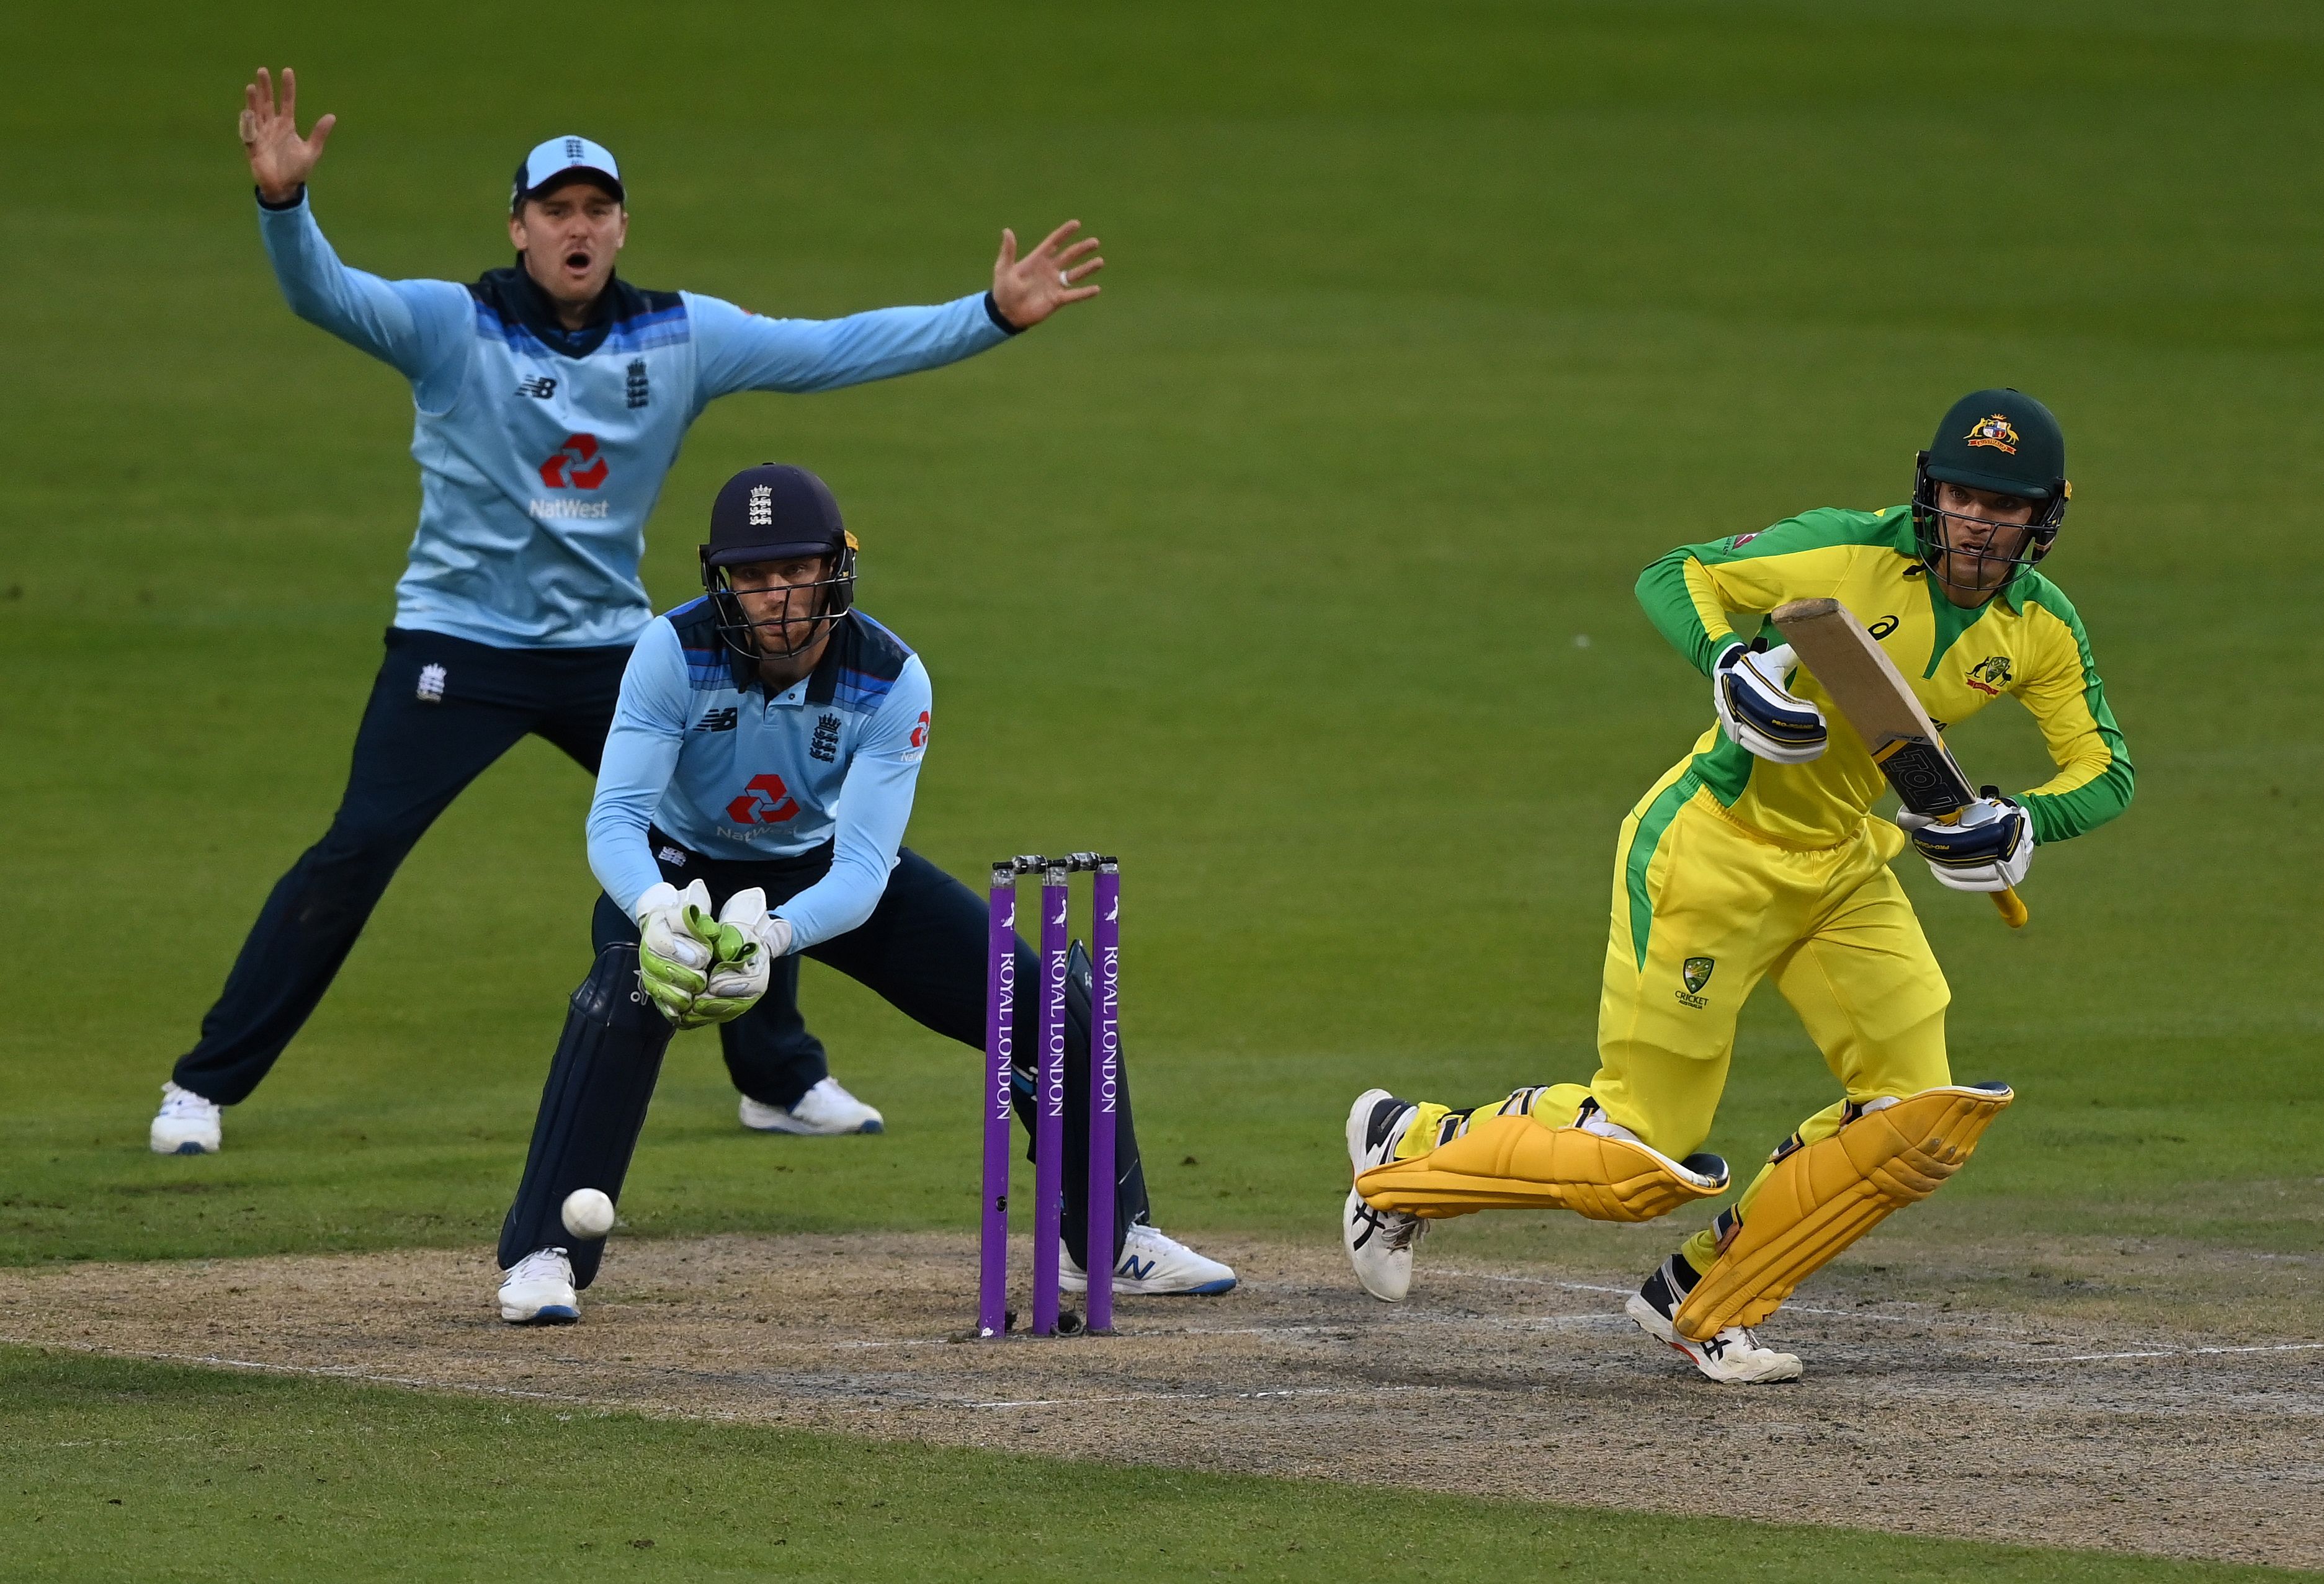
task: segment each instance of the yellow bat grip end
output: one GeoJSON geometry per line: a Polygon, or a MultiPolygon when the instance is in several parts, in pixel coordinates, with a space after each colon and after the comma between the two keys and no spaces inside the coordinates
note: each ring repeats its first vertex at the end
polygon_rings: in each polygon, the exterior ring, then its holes
{"type": "Polygon", "coordinates": [[[1993,894],[1994,902],[2004,921],[2012,929],[2021,928],[2028,922],[2029,915],[2027,907],[2013,887],[1993,894]]]}

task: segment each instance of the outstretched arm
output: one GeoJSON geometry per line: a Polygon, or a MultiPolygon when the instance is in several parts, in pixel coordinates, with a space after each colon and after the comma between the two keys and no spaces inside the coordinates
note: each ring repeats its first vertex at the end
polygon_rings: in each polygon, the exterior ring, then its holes
{"type": "Polygon", "coordinates": [[[941,366],[988,349],[1054,315],[1062,308],[1096,296],[1102,289],[1084,282],[1105,264],[1094,238],[1071,240],[1080,222],[1068,221],[1020,259],[1013,232],[1004,229],[990,291],[940,305],[879,309],[828,320],[781,319],[755,316],[715,298],[686,294],[698,351],[698,401],[704,402],[741,390],[768,390],[798,392],[829,390],[941,366]]]}
{"type": "Polygon", "coordinates": [[[262,235],[285,299],[299,316],[395,367],[415,384],[415,398],[424,410],[440,410],[456,393],[471,308],[466,289],[450,282],[426,281],[392,281],[344,266],[317,226],[306,198],[306,184],[336,118],[323,115],[307,138],[298,136],[295,122],[295,73],[285,68],[279,106],[265,69],[246,87],[239,130],[259,196],[262,235]]]}

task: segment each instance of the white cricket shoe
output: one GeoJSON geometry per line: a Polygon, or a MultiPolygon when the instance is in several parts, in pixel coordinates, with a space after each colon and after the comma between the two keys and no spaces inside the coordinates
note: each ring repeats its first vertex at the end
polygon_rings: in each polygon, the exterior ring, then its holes
{"type": "Polygon", "coordinates": [[[739,1110],[742,1125],[753,1130],[806,1136],[828,1136],[883,1133],[885,1125],[881,1112],[851,1094],[834,1079],[827,1076],[807,1091],[791,1108],[765,1105],[743,1095],[739,1110]]]}
{"type": "Polygon", "coordinates": [[[1750,1329],[1738,1326],[1725,1327],[1708,1340],[1697,1341],[1677,1331],[1671,1318],[1692,1282],[1691,1267],[1683,1273],[1673,1268],[1681,1257],[1674,1255],[1646,1280],[1640,1291],[1627,1299],[1626,1312],[1644,1331],[1688,1358],[1705,1377],[1720,1384],[1770,1384],[1798,1379],[1804,1371],[1799,1357],[1763,1347],[1750,1329]]]}
{"type": "MultiPolygon", "coordinates": [[[[1112,1290],[1119,1296],[1171,1295],[1210,1296],[1231,1291],[1238,1283],[1231,1266],[1202,1255],[1149,1225],[1135,1222],[1128,1229],[1120,1258],[1115,1268],[1112,1290]]],[[[1087,1275],[1061,1239],[1060,1288],[1075,1293],[1087,1292],[1087,1275]]]]}
{"type": "Polygon", "coordinates": [[[502,1319],[513,1324],[569,1324],[580,1319],[571,1266],[567,1248],[555,1247],[536,1250],[505,1273],[497,1294],[502,1319]]]}
{"type": "Polygon", "coordinates": [[[171,1082],[163,1085],[164,1099],[149,1128],[149,1146],[154,1153],[165,1155],[198,1155],[219,1152],[222,1142],[222,1107],[171,1082]]]}
{"type": "MultiPolygon", "coordinates": [[[[1370,1294],[1387,1302],[1403,1302],[1411,1288],[1414,1247],[1425,1231],[1427,1222],[1411,1214],[1373,1209],[1352,1186],[1342,1207],[1342,1242],[1360,1285],[1370,1294]]],[[[1363,1092],[1352,1106],[1345,1126],[1351,1171],[1358,1175],[1391,1159],[1400,1140],[1417,1114],[1418,1107],[1376,1088],[1363,1092]]]]}

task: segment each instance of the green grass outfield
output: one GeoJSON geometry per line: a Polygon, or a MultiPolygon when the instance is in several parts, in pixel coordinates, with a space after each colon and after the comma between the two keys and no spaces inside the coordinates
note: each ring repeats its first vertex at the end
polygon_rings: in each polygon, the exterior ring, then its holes
{"type": "MultiPolygon", "coordinates": [[[[708,493],[738,464],[795,457],[832,478],[865,541],[863,602],[927,655],[939,713],[910,841],[963,876],[998,852],[1098,841],[1126,855],[1129,1046],[1164,1220],[1328,1235],[1347,1099],[1372,1082],[1459,1101],[1588,1069],[1615,825],[1705,720],[1704,687],[1635,609],[1634,573],[1672,543],[1753,528],[1807,505],[1895,503],[1936,413],[1976,384],[2023,384],[2064,416],[2080,493],[2052,569],[2082,608],[2141,773],[2137,806],[2114,828],[2039,856],[2023,936],[1904,865],[1952,981],[1958,1072],[2015,1081],[2024,1098],[1947,1196],[1989,1226],[2135,1227],[2282,1247],[2310,1237],[2324,1120],[2313,918],[2320,735],[2298,724],[2324,668],[2302,602],[2318,583],[2323,217],[2324,24],[2299,7],[1986,6],[1812,5],[1333,8],[1328,23],[1222,5],[1108,20],[1074,9],[680,7],[646,26],[575,8],[575,52],[511,70],[514,35],[425,3],[372,23],[147,9],[12,13],[4,43],[33,70],[6,99],[14,315],[1,576],[1,944],[24,992],[0,1045],[0,1259],[176,1255],[485,1240],[510,1192],[564,997],[586,966],[586,778],[538,742],[487,775],[416,852],[318,1016],[208,1161],[149,1158],[143,1125],[269,885],[328,820],[414,511],[402,382],[287,313],[263,263],[232,130],[239,80],[262,60],[302,68],[306,112],[341,115],[314,201],[345,256],[386,273],[468,275],[498,262],[504,170],[545,127],[584,126],[622,152],[636,198],[630,275],[803,315],[957,294],[983,281],[995,231],[1081,216],[1107,244],[1106,296],[1003,351],[944,373],[820,398],[736,397],[702,419],[650,530],[650,586],[680,602],[708,493]]],[[[640,1229],[969,1225],[975,1061],[811,965],[806,1002],[845,1081],[888,1110],[888,1138],[798,1145],[742,1135],[709,1035],[679,1044],[624,1209],[640,1229]]],[[[1748,1163],[1831,1091],[1786,1008],[1762,991],[1712,1147],[1748,1163]]],[[[1958,735],[1973,771],[2022,787],[2043,769],[2028,719],[2002,705],[1958,735]]]]}
{"type": "Polygon", "coordinates": [[[1339,1579],[1633,1580],[1649,1553],[1656,1579],[2071,1584],[2105,1579],[2174,1584],[2287,1577],[2273,1570],[1836,1530],[1641,1515],[1175,1470],[1118,1470],[1024,1455],[956,1451],[468,1398],[451,1399],[259,1375],[0,1349],[0,1378],[23,1465],[9,1476],[0,1539],[20,1576],[94,1580],[356,1576],[901,1579],[1339,1579]]]}
{"type": "MultiPolygon", "coordinates": [[[[2083,611],[2141,775],[2126,819],[2036,861],[2023,936],[1904,866],[1953,983],[1957,1071],[2015,1081],[2024,1098],[1937,1207],[1989,1231],[2133,1229],[2272,1249],[2310,1247],[2324,1196],[2315,910],[2324,656],[2315,639],[2324,374],[2324,21],[2298,5],[1841,4],[1245,7],[567,5],[554,14],[418,1],[389,10],[28,6],[7,14],[11,395],[0,437],[0,951],[18,990],[0,1046],[0,1261],[489,1243],[514,1181],[563,999],[587,965],[583,777],[536,742],[485,777],[418,850],[316,1019],[208,1160],[152,1158],[143,1126],[269,885],[328,820],[417,501],[401,381],[290,316],[264,268],[232,130],[239,82],[260,62],[300,67],[306,112],[342,116],[314,193],[327,234],[364,268],[465,279],[500,262],[506,171],[535,139],[570,126],[618,150],[635,199],[629,277],[807,316],[978,290],[999,228],[1084,218],[1111,260],[1101,301],[961,368],[828,397],[736,397],[700,421],[650,530],[649,585],[678,603],[709,491],[739,465],[780,456],[831,478],[865,543],[862,602],[926,654],[939,705],[910,841],[962,876],[998,852],[1102,842],[1126,859],[1129,1043],[1159,1217],[1171,1227],[1330,1237],[1345,1104],[1370,1082],[1460,1101],[1588,1070],[1612,841],[1621,813],[1704,723],[1704,688],[1634,607],[1635,572],[1672,544],[1756,528],[1806,506],[1895,504],[1934,418],[1965,389],[2017,383],[2062,415],[2079,491],[2052,570],[2083,611]]],[[[961,1227],[973,1218],[974,1061],[811,966],[806,1002],[844,1080],[888,1111],[885,1138],[800,1143],[743,1136],[707,1035],[678,1045],[623,1206],[638,1231],[961,1227]]],[[[1789,1014],[1769,992],[1749,1009],[1713,1148],[1748,1163],[1831,1091],[1789,1014]]],[[[150,1427],[199,1393],[499,1433],[497,1411],[47,1365],[150,1427]]],[[[2043,773],[2031,724],[2003,706],[1957,735],[1973,773],[2020,787],[2043,773]]],[[[930,1481],[971,1477],[933,1453],[878,1452],[930,1481]]],[[[1259,1487],[1181,1481],[1224,1515],[1259,1487]]],[[[742,1432],[656,1428],[740,1455],[742,1432]]]]}

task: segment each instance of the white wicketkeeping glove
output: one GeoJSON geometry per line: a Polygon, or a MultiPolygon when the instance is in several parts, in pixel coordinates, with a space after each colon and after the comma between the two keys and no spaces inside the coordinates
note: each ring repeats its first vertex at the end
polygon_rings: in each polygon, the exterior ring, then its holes
{"type": "Polygon", "coordinates": [[[743,1014],[768,991],[773,962],[789,952],[793,932],[788,922],[768,912],[764,890],[755,886],[731,896],[708,935],[712,956],[706,990],[695,1001],[694,1015],[703,1022],[724,1023],[743,1014]]]}
{"type": "Polygon", "coordinates": [[[667,1018],[681,1029],[700,1026],[693,1015],[696,998],[705,990],[713,957],[711,948],[689,924],[689,916],[708,919],[711,898],[705,884],[697,879],[682,893],[667,881],[657,882],[639,898],[633,916],[640,929],[640,986],[667,1018]]]}
{"type": "Polygon", "coordinates": [[[1797,663],[1790,644],[1755,652],[1738,641],[1720,655],[1711,675],[1718,721],[1726,735],[1755,756],[1776,763],[1795,764],[1812,760],[1822,754],[1827,744],[1826,721],[1817,705],[1789,692],[1785,686],[1786,674],[1797,663]]]}
{"type": "Polygon", "coordinates": [[[1907,811],[1896,815],[1896,824],[1904,829],[1941,884],[1959,891],[1998,892],[2020,885],[2028,871],[2035,843],[2031,820],[2024,808],[1987,786],[1980,798],[1962,810],[1957,822],[1949,824],[1907,811]]]}

